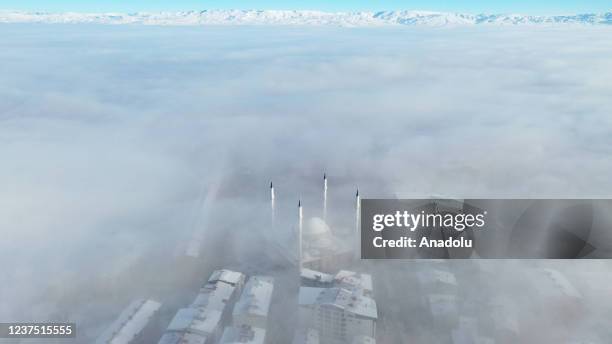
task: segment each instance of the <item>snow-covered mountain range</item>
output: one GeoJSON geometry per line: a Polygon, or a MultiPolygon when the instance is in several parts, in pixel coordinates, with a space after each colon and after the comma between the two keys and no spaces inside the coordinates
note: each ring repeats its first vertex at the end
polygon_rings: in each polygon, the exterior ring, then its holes
{"type": "Polygon", "coordinates": [[[364,26],[408,25],[419,26],[506,25],[612,25],[612,12],[602,13],[550,16],[537,16],[513,14],[471,14],[419,11],[342,12],[261,10],[206,10],[202,11],[166,12],[150,13],[146,12],[128,13],[55,13],[8,11],[0,11],[0,23],[84,23],[117,24],[174,25],[326,25],[355,27],[364,26]]]}

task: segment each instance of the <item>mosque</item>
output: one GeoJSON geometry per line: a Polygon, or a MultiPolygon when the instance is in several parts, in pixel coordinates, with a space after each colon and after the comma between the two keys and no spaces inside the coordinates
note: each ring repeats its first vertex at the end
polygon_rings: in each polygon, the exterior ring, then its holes
{"type": "Polygon", "coordinates": [[[302,233],[301,262],[301,267],[323,272],[334,272],[340,270],[350,264],[355,259],[356,255],[354,242],[356,238],[347,238],[344,240],[336,236],[331,230],[324,220],[318,217],[311,217],[302,233]]]}
{"type": "MultiPolygon", "coordinates": [[[[356,194],[355,211],[355,227],[352,235],[344,236],[340,236],[332,230],[325,220],[327,211],[327,178],[324,173],[323,184],[323,217],[311,217],[304,224],[303,206],[300,200],[298,203],[298,220],[296,237],[297,237],[294,254],[290,254],[294,258],[292,263],[300,268],[305,268],[323,272],[334,273],[345,268],[359,258],[359,222],[360,202],[359,193],[356,194]]],[[[273,184],[270,184],[270,195],[272,214],[272,220],[274,224],[275,197],[273,184]]]]}

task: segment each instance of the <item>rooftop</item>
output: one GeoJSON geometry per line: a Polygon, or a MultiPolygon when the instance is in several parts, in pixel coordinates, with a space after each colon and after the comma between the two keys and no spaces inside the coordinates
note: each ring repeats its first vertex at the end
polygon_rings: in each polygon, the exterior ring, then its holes
{"type": "Polygon", "coordinates": [[[336,275],[334,279],[335,283],[340,286],[345,287],[358,288],[369,292],[373,291],[373,286],[372,279],[371,275],[363,273],[359,273],[351,271],[345,270],[340,270],[336,275]]]}
{"type": "Polygon", "coordinates": [[[213,283],[208,283],[200,289],[200,292],[191,305],[190,307],[215,309],[220,311],[224,310],[227,304],[234,294],[237,287],[233,285],[217,281],[213,283]]]}
{"type": "Polygon", "coordinates": [[[260,328],[248,326],[243,326],[237,327],[231,326],[233,327],[226,327],[223,333],[220,343],[223,344],[248,343],[249,344],[264,344],[266,331],[260,328]]]}
{"type": "Polygon", "coordinates": [[[209,283],[214,283],[218,281],[224,282],[233,285],[240,284],[244,283],[245,275],[239,272],[234,271],[225,269],[217,270],[213,272],[208,280],[209,283]]]}
{"type": "Polygon", "coordinates": [[[359,316],[373,319],[377,319],[377,309],[376,302],[371,298],[344,288],[327,288],[301,287],[299,293],[299,306],[318,305],[327,305],[339,308],[359,316]]]}
{"type": "Polygon", "coordinates": [[[221,312],[213,309],[189,308],[183,308],[178,311],[168,327],[167,331],[196,333],[202,335],[206,335],[214,333],[220,324],[221,318],[221,312]]]}
{"type": "Polygon", "coordinates": [[[237,302],[234,309],[233,314],[251,314],[263,316],[267,317],[271,301],[272,294],[274,287],[273,283],[273,278],[262,276],[253,276],[248,281],[240,298],[237,302]]]}
{"type": "Polygon", "coordinates": [[[208,336],[194,333],[180,332],[166,332],[161,338],[158,344],[204,344],[208,341],[208,336]]]}
{"type": "Polygon", "coordinates": [[[98,344],[129,343],[138,335],[139,335],[159,309],[161,305],[159,302],[149,300],[140,299],[133,301],[126,309],[125,308],[114,323],[100,336],[96,342],[98,344]]]}
{"type": "Polygon", "coordinates": [[[301,268],[301,278],[316,281],[322,283],[332,283],[334,279],[334,276],[329,274],[309,269],[305,268],[301,268]]]}

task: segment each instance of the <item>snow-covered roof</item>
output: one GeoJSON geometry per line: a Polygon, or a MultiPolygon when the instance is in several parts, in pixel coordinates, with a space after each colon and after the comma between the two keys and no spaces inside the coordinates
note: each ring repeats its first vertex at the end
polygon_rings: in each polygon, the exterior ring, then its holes
{"type": "Polygon", "coordinates": [[[96,344],[111,344],[120,343],[125,344],[130,343],[134,338],[140,334],[142,330],[146,327],[151,319],[157,312],[162,304],[151,300],[139,299],[134,301],[125,309],[124,309],[115,322],[97,339],[96,344]]]}
{"type": "Polygon", "coordinates": [[[189,332],[204,335],[213,334],[220,325],[221,317],[221,312],[213,309],[187,308],[183,308],[178,311],[168,327],[166,331],[183,332],[189,332]]]}
{"type": "Polygon", "coordinates": [[[337,307],[353,314],[364,317],[373,319],[377,319],[377,308],[376,303],[372,298],[365,296],[360,293],[341,288],[325,288],[301,287],[299,293],[299,306],[320,305],[327,305],[337,307]]]}
{"type": "Polygon", "coordinates": [[[248,281],[240,298],[235,305],[233,313],[234,315],[241,314],[251,314],[263,316],[267,316],[269,311],[273,289],[274,287],[273,282],[273,278],[262,276],[253,276],[248,281]]]}
{"type": "Polygon", "coordinates": [[[208,280],[208,283],[214,283],[218,281],[224,282],[230,284],[235,285],[244,283],[245,275],[239,272],[234,271],[225,269],[217,270],[213,272],[208,280]]]}
{"type": "Polygon", "coordinates": [[[200,292],[191,305],[190,307],[215,309],[221,311],[222,311],[226,308],[227,304],[236,291],[236,287],[233,285],[221,282],[216,282],[214,283],[208,283],[200,289],[200,292]]]}
{"type": "Polygon", "coordinates": [[[363,273],[359,273],[351,271],[345,270],[341,270],[335,276],[334,280],[337,286],[351,289],[354,288],[358,288],[369,292],[373,291],[373,286],[372,279],[371,275],[363,273]]]}
{"type": "Polygon", "coordinates": [[[225,328],[223,335],[220,341],[221,344],[235,344],[239,343],[258,344],[264,344],[266,331],[260,328],[244,325],[237,327],[233,326],[225,328]]]}
{"type": "Polygon", "coordinates": [[[311,280],[322,283],[332,283],[334,279],[334,276],[329,274],[309,269],[305,268],[301,268],[301,278],[311,280]]]}
{"type": "Polygon", "coordinates": [[[158,344],[206,344],[209,337],[207,335],[203,335],[194,333],[182,332],[166,332],[161,338],[158,344]]]}

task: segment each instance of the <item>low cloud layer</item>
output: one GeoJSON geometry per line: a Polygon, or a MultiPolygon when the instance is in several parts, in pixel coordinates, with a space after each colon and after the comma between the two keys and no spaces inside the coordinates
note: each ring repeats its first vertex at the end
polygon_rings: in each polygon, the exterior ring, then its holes
{"type": "MultiPolygon", "coordinates": [[[[123,26],[1,25],[0,30],[0,206],[0,257],[9,267],[0,280],[0,319],[42,319],[58,313],[69,319],[85,318],[97,311],[104,320],[115,315],[116,310],[147,284],[122,285],[121,278],[133,273],[148,281],[154,273],[133,269],[172,256],[198,223],[198,201],[211,185],[220,183],[218,210],[205,225],[211,231],[225,229],[214,220],[246,226],[256,233],[267,227],[267,182],[275,180],[280,206],[288,221],[298,196],[306,200],[305,210],[317,209],[319,181],[324,169],[330,177],[331,204],[340,214],[350,208],[355,186],[367,197],[421,197],[435,194],[459,197],[611,197],[612,187],[608,172],[612,169],[612,91],[611,28],[346,29],[332,28],[170,28],[123,26]]],[[[590,270],[609,271],[609,264],[599,263],[590,270]]],[[[246,242],[237,240],[235,256],[246,242]]]]}

